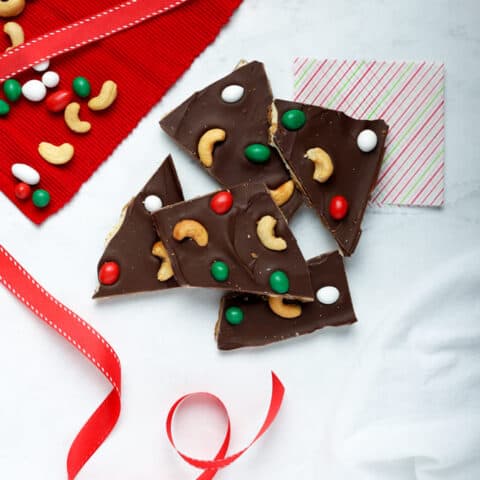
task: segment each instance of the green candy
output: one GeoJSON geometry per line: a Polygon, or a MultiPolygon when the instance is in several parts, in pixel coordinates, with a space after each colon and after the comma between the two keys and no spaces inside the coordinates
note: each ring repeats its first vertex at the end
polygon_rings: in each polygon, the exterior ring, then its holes
{"type": "Polygon", "coordinates": [[[22,92],[22,89],[20,84],[17,80],[13,79],[9,79],[4,82],[3,86],[3,90],[5,95],[7,99],[13,102],[17,101],[21,96],[22,92]]]}
{"type": "Polygon", "coordinates": [[[271,153],[270,147],[262,144],[251,144],[245,148],[244,153],[247,159],[253,163],[262,164],[268,161],[270,157],[271,153]]]}
{"type": "Polygon", "coordinates": [[[226,309],[225,313],[225,317],[228,323],[232,325],[236,325],[240,324],[243,320],[244,318],[244,314],[242,310],[238,307],[233,306],[226,309]]]}
{"type": "Polygon", "coordinates": [[[289,130],[298,130],[304,126],[306,122],[306,117],[304,112],[300,110],[296,109],[292,109],[285,112],[282,116],[281,122],[284,127],[289,130]]]}
{"type": "Polygon", "coordinates": [[[37,208],[45,208],[50,202],[50,195],[46,190],[40,189],[38,189],[34,191],[32,196],[32,200],[34,204],[37,208]]]}
{"type": "Polygon", "coordinates": [[[284,271],[280,270],[275,270],[270,276],[269,281],[271,289],[275,292],[280,294],[284,294],[288,292],[289,288],[289,281],[288,277],[284,271]]]}
{"type": "Polygon", "coordinates": [[[72,85],[74,91],[79,97],[84,98],[88,97],[90,95],[91,91],[91,86],[89,81],[84,77],[78,76],[80,77],[77,77],[73,80],[72,85]]]}
{"type": "Polygon", "coordinates": [[[0,99],[0,116],[6,116],[10,111],[10,107],[8,103],[3,100],[0,99]]]}
{"type": "Polygon", "coordinates": [[[229,276],[229,268],[227,264],[225,262],[216,260],[212,263],[211,268],[211,274],[214,279],[219,282],[223,282],[227,280],[229,276]]]}

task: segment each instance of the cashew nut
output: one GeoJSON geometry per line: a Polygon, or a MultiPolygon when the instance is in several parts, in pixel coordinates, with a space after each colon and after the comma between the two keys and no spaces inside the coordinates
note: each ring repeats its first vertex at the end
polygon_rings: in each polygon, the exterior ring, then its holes
{"type": "Polygon", "coordinates": [[[199,246],[203,247],[208,244],[208,233],[204,226],[196,220],[189,219],[185,219],[178,222],[174,227],[172,235],[175,240],[180,241],[186,238],[190,238],[194,240],[199,246]]]}
{"type": "Polygon", "coordinates": [[[277,315],[283,318],[291,319],[296,318],[300,316],[302,312],[302,306],[298,304],[284,304],[282,297],[269,297],[268,302],[270,309],[277,315]]]}
{"type": "Polygon", "coordinates": [[[313,179],[321,183],[323,183],[327,181],[333,173],[334,169],[333,163],[329,154],[319,147],[315,147],[310,149],[306,151],[305,157],[312,161],[315,165],[315,169],[313,175],[313,179]]]}
{"type": "Polygon", "coordinates": [[[80,104],[76,102],[71,102],[73,103],[68,104],[64,112],[64,118],[65,122],[69,128],[73,131],[77,133],[86,133],[90,131],[91,127],[90,122],[80,120],[79,115],[80,108],[80,104]]]}
{"type": "Polygon", "coordinates": [[[295,186],[293,180],[290,180],[285,182],[275,189],[270,190],[270,194],[276,205],[280,207],[286,203],[291,197],[295,189],[295,186]]]}
{"type": "MultiPolygon", "coordinates": [[[[6,49],[7,51],[24,43],[24,32],[22,27],[16,22],[11,21],[6,23],[3,28],[4,32],[10,39],[11,46],[6,49]]],[[[0,8],[3,3],[0,0],[0,8]]]]}
{"type": "Polygon", "coordinates": [[[171,264],[170,259],[164,245],[162,241],[157,241],[152,248],[152,253],[153,255],[162,259],[162,263],[160,268],[157,274],[157,279],[162,282],[167,280],[173,277],[174,273],[171,264]]]}
{"type": "Polygon", "coordinates": [[[0,17],[6,18],[9,17],[13,17],[18,15],[24,10],[25,4],[25,0],[0,0],[0,17]]]}
{"type": "Polygon", "coordinates": [[[116,99],[118,91],[117,90],[117,84],[111,80],[106,80],[103,84],[99,93],[98,96],[91,98],[88,103],[88,106],[91,110],[96,111],[104,110],[110,107],[116,99]]]}
{"type": "Polygon", "coordinates": [[[279,251],[285,250],[287,248],[287,244],[285,240],[281,237],[276,237],[274,231],[277,221],[274,217],[269,215],[264,215],[257,223],[257,235],[263,245],[270,250],[279,251]]]}
{"type": "Polygon", "coordinates": [[[211,167],[213,160],[213,152],[215,143],[220,142],[225,140],[226,136],[225,130],[218,128],[212,128],[214,129],[207,130],[201,137],[198,143],[197,151],[198,151],[199,158],[203,165],[207,167],[211,167]]]}
{"type": "Polygon", "coordinates": [[[74,154],[74,148],[72,144],[67,143],[57,146],[47,142],[41,142],[38,147],[38,151],[41,156],[45,160],[49,163],[55,165],[62,165],[68,163],[72,158],[74,154]]]}

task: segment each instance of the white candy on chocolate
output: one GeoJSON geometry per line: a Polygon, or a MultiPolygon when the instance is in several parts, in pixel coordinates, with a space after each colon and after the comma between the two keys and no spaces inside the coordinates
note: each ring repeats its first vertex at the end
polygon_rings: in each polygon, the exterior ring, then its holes
{"type": "Polygon", "coordinates": [[[22,87],[22,93],[25,98],[30,101],[34,102],[38,102],[42,101],[45,97],[47,92],[45,85],[41,81],[37,80],[28,80],[22,87]]]}
{"type": "Polygon", "coordinates": [[[229,103],[235,103],[237,102],[243,97],[244,93],[244,89],[242,86],[238,85],[229,85],[222,90],[221,97],[224,102],[229,103]]]}
{"type": "Polygon", "coordinates": [[[28,165],[21,163],[14,163],[11,168],[12,175],[20,181],[30,185],[34,185],[38,184],[40,180],[40,176],[38,172],[33,168],[28,165]]]}
{"type": "Polygon", "coordinates": [[[48,88],[52,88],[56,87],[59,83],[60,79],[60,77],[58,73],[54,71],[46,71],[42,76],[42,83],[48,88]]]}
{"type": "Polygon", "coordinates": [[[364,129],[366,130],[361,131],[357,138],[357,144],[360,150],[366,153],[373,151],[375,149],[378,140],[375,132],[369,129],[364,129]]]}
{"type": "Polygon", "coordinates": [[[339,298],[340,294],[337,288],[332,286],[326,286],[317,290],[316,295],[318,301],[323,304],[327,305],[334,304],[339,298]]]}
{"type": "Polygon", "coordinates": [[[163,203],[160,197],[159,197],[155,195],[150,195],[145,198],[144,203],[145,209],[151,213],[154,213],[158,211],[163,207],[163,203]]]}
{"type": "Polygon", "coordinates": [[[38,72],[42,72],[47,70],[50,64],[49,60],[47,60],[45,61],[35,65],[31,68],[34,68],[32,69],[38,72]]]}

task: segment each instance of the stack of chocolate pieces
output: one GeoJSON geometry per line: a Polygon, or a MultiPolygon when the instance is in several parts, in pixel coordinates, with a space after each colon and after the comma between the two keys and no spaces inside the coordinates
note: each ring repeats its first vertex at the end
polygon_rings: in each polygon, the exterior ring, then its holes
{"type": "Polygon", "coordinates": [[[274,100],[263,64],[253,62],[241,64],[230,74],[193,95],[161,120],[160,125],[192,158],[220,183],[223,189],[185,202],[171,156],[166,160],[137,196],[124,208],[120,223],[111,235],[98,266],[99,285],[94,298],[181,286],[219,288],[227,291],[222,299],[215,334],[218,346],[222,350],[263,345],[312,332],[323,327],[350,324],[356,321],[342,258],[353,253],[360,239],[362,218],[382,160],[388,127],[383,121],[355,120],[340,112],[282,100],[274,100]],[[340,252],[330,252],[306,261],[287,222],[305,199],[337,242],[340,252]]]}

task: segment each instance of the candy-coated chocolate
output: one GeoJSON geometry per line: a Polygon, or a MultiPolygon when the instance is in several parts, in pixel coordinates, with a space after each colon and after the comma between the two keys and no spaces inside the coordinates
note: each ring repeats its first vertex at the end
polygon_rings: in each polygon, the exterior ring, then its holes
{"type": "Polygon", "coordinates": [[[245,148],[244,153],[247,159],[253,163],[263,164],[269,160],[271,153],[270,147],[263,144],[251,144],[245,148]]]}
{"type": "Polygon", "coordinates": [[[6,116],[10,111],[10,107],[8,103],[3,100],[0,99],[0,116],[6,116]]]}
{"type": "Polygon", "coordinates": [[[24,97],[28,100],[34,102],[38,102],[42,101],[45,97],[47,92],[45,85],[41,81],[37,80],[28,80],[22,87],[22,92],[24,97]]]}
{"type": "Polygon", "coordinates": [[[99,270],[98,274],[98,278],[100,283],[106,285],[111,285],[117,282],[120,276],[120,267],[117,262],[112,261],[108,261],[103,263],[99,270]]]}
{"type": "Polygon", "coordinates": [[[280,294],[284,294],[288,292],[290,287],[288,275],[284,271],[280,270],[275,270],[270,276],[269,281],[271,289],[275,292],[280,294]]]}
{"type": "Polygon", "coordinates": [[[38,171],[28,165],[21,163],[16,163],[12,165],[11,170],[12,175],[19,180],[30,185],[36,185],[40,180],[40,175],[38,171]]]}
{"type": "Polygon", "coordinates": [[[46,71],[42,76],[42,83],[48,88],[52,88],[56,87],[59,83],[60,81],[60,77],[58,73],[54,71],[46,71]]]}
{"type": "Polygon", "coordinates": [[[14,102],[18,100],[21,96],[22,92],[22,88],[20,83],[15,79],[9,79],[4,82],[3,86],[3,90],[5,95],[8,100],[14,102]]]}
{"type": "Polygon", "coordinates": [[[373,151],[376,147],[378,142],[378,138],[376,134],[373,130],[369,129],[365,129],[358,134],[357,140],[357,144],[359,149],[363,152],[367,153],[373,151]]]}
{"type": "Polygon", "coordinates": [[[229,103],[235,103],[237,102],[243,97],[244,93],[244,89],[242,86],[238,85],[229,85],[222,90],[221,97],[224,102],[229,103]]]}
{"type": "Polygon", "coordinates": [[[34,205],[38,208],[44,208],[48,206],[51,198],[49,193],[46,190],[42,189],[38,189],[33,192],[32,199],[34,205]]]}
{"type": "Polygon", "coordinates": [[[337,302],[340,296],[339,290],[333,286],[326,286],[317,290],[316,295],[318,301],[323,304],[328,305],[333,304],[337,302]]]}
{"type": "Polygon", "coordinates": [[[292,109],[286,111],[282,116],[282,125],[288,130],[293,131],[298,130],[304,126],[306,121],[306,117],[304,112],[298,109],[292,109]]]}
{"type": "Polygon", "coordinates": [[[151,213],[154,213],[158,211],[163,207],[163,203],[160,197],[152,194],[147,196],[144,201],[144,205],[146,210],[151,213]]]}
{"type": "Polygon", "coordinates": [[[80,77],[77,77],[73,80],[72,85],[74,91],[79,97],[84,98],[88,97],[90,95],[91,91],[91,86],[89,81],[84,77],[78,76],[80,77]]]}
{"type": "Polygon", "coordinates": [[[336,220],[342,220],[347,215],[348,209],[348,202],[344,196],[339,195],[332,197],[329,207],[329,212],[331,217],[336,220]]]}
{"type": "Polygon", "coordinates": [[[21,200],[25,200],[29,198],[31,194],[31,187],[27,184],[23,182],[19,182],[15,187],[14,192],[16,197],[21,200]]]}
{"type": "Polygon", "coordinates": [[[244,318],[244,314],[241,308],[234,306],[230,307],[225,310],[225,317],[228,323],[232,325],[238,325],[242,322],[244,318]]]}
{"type": "Polygon", "coordinates": [[[62,112],[66,107],[72,101],[73,95],[71,91],[67,90],[59,90],[53,93],[52,93],[47,97],[46,102],[46,106],[49,111],[54,112],[62,112]]]}
{"type": "Polygon", "coordinates": [[[229,268],[227,264],[225,262],[217,260],[212,263],[211,268],[211,274],[214,279],[219,282],[223,282],[227,280],[229,276],[229,268]]]}
{"type": "Polygon", "coordinates": [[[46,60],[42,62],[37,64],[32,67],[33,69],[34,70],[38,72],[43,72],[47,70],[50,64],[50,60],[46,60]]]}
{"type": "Polygon", "coordinates": [[[221,215],[227,213],[231,208],[233,204],[233,198],[232,194],[228,191],[222,191],[215,194],[212,198],[210,202],[210,209],[217,214],[221,215]]]}

